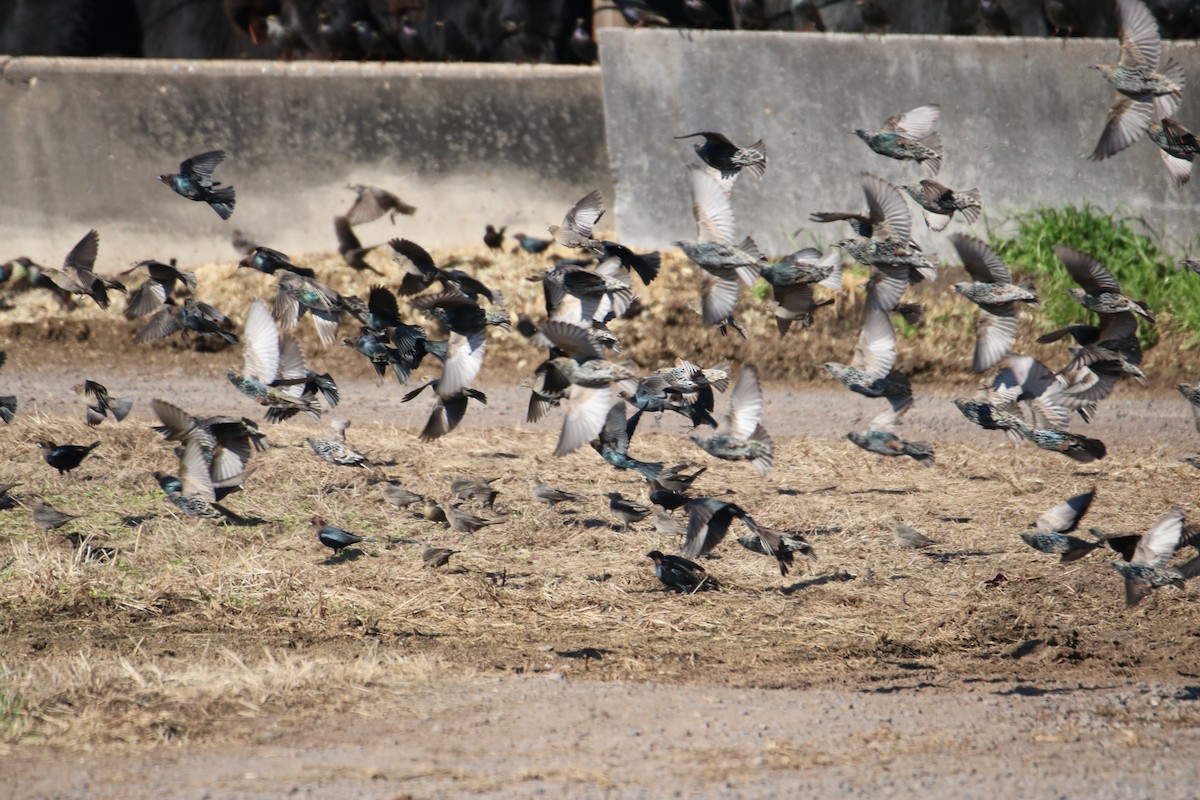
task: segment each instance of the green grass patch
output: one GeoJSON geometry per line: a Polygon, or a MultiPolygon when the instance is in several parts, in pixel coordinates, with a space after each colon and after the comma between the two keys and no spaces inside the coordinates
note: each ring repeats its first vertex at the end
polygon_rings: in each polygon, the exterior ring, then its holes
{"type": "MultiPolygon", "coordinates": [[[[1096,316],[1088,312],[1069,296],[1068,289],[1077,286],[1052,250],[1055,244],[1067,245],[1094,256],[1117,278],[1125,295],[1147,303],[1157,316],[1162,329],[1187,332],[1194,342],[1200,341],[1200,278],[1179,267],[1175,259],[1164,250],[1159,237],[1145,221],[1139,218],[1107,214],[1089,204],[1082,207],[1038,208],[1014,214],[1010,219],[1017,224],[1016,235],[1008,239],[989,229],[988,238],[992,247],[1012,269],[1017,280],[1029,278],[1035,283],[1042,308],[1040,316],[1044,330],[1085,322],[1095,324],[1096,316]]],[[[1143,321],[1139,327],[1139,336],[1147,348],[1157,343],[1158,330],[1143,321]]]]}

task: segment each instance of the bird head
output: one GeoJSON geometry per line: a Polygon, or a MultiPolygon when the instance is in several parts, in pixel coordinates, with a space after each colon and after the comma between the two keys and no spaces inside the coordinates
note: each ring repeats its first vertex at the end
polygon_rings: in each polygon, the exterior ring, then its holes
{"type": "Polygon", "coordinates": [[[314,527],[319,529],[324,527],[328,524],[322,517],[314,515],[310,520],[310,524],[314,527]]]}
{"type": "Polygon", "coordinates": [[[170,183],[172,176],[167,174],[161,174],[157,176],[156,180],[165,183],[170,183]]]}
{"type": "Polygon", "coordinates": [[[827,362],[822,365],[822,368],[830,374],[833,378],[838,379],[845,373],[846,369],[844,365],[836,362],[827,362]]]}

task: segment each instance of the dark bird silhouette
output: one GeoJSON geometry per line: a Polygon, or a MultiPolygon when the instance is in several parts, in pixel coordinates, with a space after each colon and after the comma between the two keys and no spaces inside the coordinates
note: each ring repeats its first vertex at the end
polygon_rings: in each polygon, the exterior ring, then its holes
{"type": "Polygon", "coordinates": [[[57,470],[61,475],[76,469],[81,463],[100,444],[99,440],[87,446],[71,445],[58,445],[52,441],[39,441],[37,445],[41,450],[46,463],[57,470]]]}
{"type": "Polygon", "coordinates": [[[633,469],[648,479],[653,479],[663,470],[663,464],[659,462],[643,462],[628,455],[629,444],[640,418],[640,413],[635,415],[627,421],[625,415],[625,403],[621,401],[611,405],[597,439],[591,442],[591,446],[611,465],[620,470],[633,469]]]}
{"type": "Polygon", "coordinates": [[[361,537],[329,524],[318,515],[311,518],[310,523],[316,532],[321,544],[333,550],[336,556],[344,549],[360,543],[378,541],[374,538],[367,538],[361,537]]]}
{"type": "Polygon", "coordinates": [[[687,536],[681,552],[685,557],[694,558],[710,553],[723,541],[733,520],[740,519],[750,531],[760,539],[764,551],[777,559],[781,575],[786,575],[794,560],[793,551],[782,546],[782,532],[760,527],[750,515],[738,505],[712,498],[696,498],[685,505],[689,518],[687,536]]]}
{"type": "Polygon", "coordinates": [[[194,273],[178,270],[174,263],[166,264],[152,260],[145,260],[135,264],[120,275],[125,276],[139,270],[146,270],[148,279],[128,297],[124,314],[127,319],[135,319],[157,311],[162,306],[171,298],[179,284],[183,284],[192,295],[196,292],[196,277],[194,273]]]}
{"type": "Polygon", "coordinates": [[[504,236],[507,226],[501,226],[498,230],[492,224],[487,224],[483,239],[486,246],[493,250],[499,250],[503,248],[504,236]]]}
{"type": "Polygon", "coordinates": [[[126,294],[126,288],[121,282],[100,276],[93,271],[98,254],[99,234],[93,229],[88,232],[75,246],[66,257],[62,269],[41,268],[41,274],[61,290],[73,295],[85,295],[91,297],[101,309],[107,309],[109,305],[108,290],[115,290],[126,294]]]}
{"type": "MultiPolygon", "coordinates": [[[[7,424],[11,423],[15,415],[18,405],[17,398],[13,396],[0,395],[0,418],[7,424]]],[[[0,368],[7,362],[7,355],[5,351],[0,351],[0,368]]]]}
{"type": "Polygon", "coordinates": [[[430,568],[437,568],[448,564],[451,556],[462,551],[441,547],[427,547],[422,554],[422,558],[424,566],[430,568]]]}
{"type": "Polygon", "coordinates": [[[167,185],[179,195],[190,200],[207,202],[223,220],[229,219],[233,212],[235,203],[235,192],[232,186],[221,187],[221,183],[213,181],[213,173],[216,168],[225,158],[225,150],[215,150],[194,156],[180,163],[178,173],[159,175],[157,179],[167,185]]]}
{"type": "Polygon", "coordinates": [[[265,246],[254,246],[239,262],[239,268],[250,268],[268,275],[273,275],[277,272],[282,271],[291,272],[304,277],[315,278],[315,273],[312,269],[295,265],[291,263],[289,256],[281,252],[265,246]]]}
{"type": "Polygon", "coordinates": [[[383,189],[367,185],[349,185],[346,187],[358,195],[350,208],[344,216],[351,225],[361,225],[375,220],[387,213],[394,225],[396,214],[413,215],[418,209],[404,202],[394,194],[383,189]]]}
{"type": "Polygon", "coordinates": [[[664,554],[655,550],[647,553],[647,557],[654,561],[656,575],[662,584],[669,590],[684,593],[691,593],[704,590],[719,590],[719,583],[707,574],[704,568],[694,562],[682,557],[664,554]]]}
{"type": "Polygon", "coordinates": [[[86,420],[89,427],[98,425],[111,414],[114,420],[118,422],[123,420],[130,412],[133,402],[133,398],[111,398],[103,385],[90,380],[85,380],[84,384],[78,384],[72,387],[75,392],[84,396],[86,403],[86,420]]]}
{"type": "Polygon", "coordinates": [[[687,139],[699,136],[705,138],[703,143],[693,145],[695,151],[702,161],[720,173],[723,179],[735,178],[745,168],[756,178],[761,179],[765,173],[767,162],[767,154],[765,144],[761,139],[744,148],[736,145],[723,134],[715,132],[696,132],[690,134],[673,137],[677,139],[687,139]]]}
{"type": "Polygon", "coordinates": [[[483,404],[487,404],[487,394],[475,389],[466,388],[454,395],[444,396],[439,390],[439,380],[432,380],[403,395],[400,402],[409,402],[419,395],[425,388],[431,388],[437,398],[428,420],[419,437],[422,442],[434,441],[451,432],[460,424],[465,415],[469,400],[473,399],[483,404]]]}
{"type": "Polygon", "coordinates": [[[521,250],[532,255],[537,255],[542,253],[550,247],[554,242],[552,239],[544,239],[528,236],[525,233],[513,233],[513,237],[517,242],[521,250]]]}
{"type": "Polygon", "coordinates": [[[168,304],[161,307],[135,335],[135,343],[142,343],[160,339],[183,330],[186,339],[187,332],[193,332],[205,336],[217,335],[228,344],[237,344],[239,340],[238,336],[227,330],[233,323],[225,314],[209,304],[189,298],[182,305],[168,304]]]}
{"type": "Polygon", "coordinates": [[[383,245],[375,245],[364,248],[353,231],[350,223],[346,217],[334,217],[333,225],[338,242],[338,251],[347,265],[358,271],[368,271],[376,275],[383,276],[383,273],[365,261],[366,254],[383,245]]]}

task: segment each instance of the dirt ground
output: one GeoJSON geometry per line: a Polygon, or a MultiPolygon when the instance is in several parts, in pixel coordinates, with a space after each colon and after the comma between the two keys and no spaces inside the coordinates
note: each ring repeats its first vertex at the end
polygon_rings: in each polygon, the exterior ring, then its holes
{"type": "MultiPolygon", "coordinates": [[[[587,448],[558,460],[551,457],[560,417],[526,425],[523,354],[505,356],[484,375],[488,406],[471,408],[462,429],[431,445],[416,441],[432,399],[400,404],[395,383],[377,384],[347,350],[308,348],[318,369],[335,369],[345,399],[331,415],[351,418],[350,441],[381,466],[367,472],[317,462],[303,441],[322,426],[299,420],[268,428],[274,447],[255,457],[256,473],[227,504],[250,521],[242,527],[180,517],[164,501],[148,471],[175,468],[169,448],[150,430],[149,399],[162,396],[194,413],[260,414],[221,377],[239,352],[200,353],[172,343],[138,350],[127,345],[128,327],[98,325],[25,321],[3,329],[0,393],[18,395],[18,417],[0,430],[0,481],[81,517],[60,531],[39,531],[23,506],[0,514],[0,778],[20,798],[268,798],[796,796],[983,797],[1195,797],[1200,776],[1200,641],[1197,585],[1163,589],[1129,610],[1105,551],[1066,566],[1025,546],[1018,536],[1043,509],[1095,485],[1098,497],[1084,526],[1142,532],[1172,506],[1194,515],[1197,472],[1178,459],[1200,448],[1188,404],[1159,378],[1148,390],[1124,384],[1086,431],[1108,443],[1109,457],[1085,466],[971,427],[948,401],[972,385],[928,375],[902,433],[938,448],[933,468],[864,454],[843,438],[878,412],[878,405],[824,381],[768,372],[765,424],[778,445],[777,466],[765,481],[745,465],[714,461],[693,446],[678,419],[645,419],[630,450],[638,458],[707,465],[694,493],[737,501],[763,525],[805,531],[818,554],[786,574],[728,538],[704,564],[722,591],[680,596],[663,592],[644,553],[676,550],[679,541],[643,522],[624,533],[608,513],[606,492],[645,499],[638,476],[612,470],[587,448]],[[466,474],[499,479],[496,508],[476,512],[503,522],[463,535],[384,502],[373,479],[382,476],[444,501],[450,480],[466,474]],[[137,401],[129,421],[87,429],[75,393],[82,358],[88,376],[137,401]],[[44,466],[34,441],[103,442],[76,473],[61,479],[44,466]],[[376,541],[330,558],[307,523],[314,514],[376,541]],[[531,501],[525,481],[532,474],[586,499],[550,510],[531,501]],[[921,552],[899,549],[891,530],[897,518],[919,528],[937,543],[921,552]],[[62,532],[116,551],[111,564],[84,560],[62,532]],[[419,555],[427,544],[460,549],[446,569],[424,569],[419,555]]],[[[1174,372],[1186,375],[1193,353],[1182,351],[1174,372]]]]}

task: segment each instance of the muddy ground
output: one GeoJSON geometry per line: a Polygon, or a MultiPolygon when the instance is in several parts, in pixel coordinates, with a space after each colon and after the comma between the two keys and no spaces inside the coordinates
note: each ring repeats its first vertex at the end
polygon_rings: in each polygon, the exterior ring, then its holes
{"type": "MultiPolygon", "coordinates": [[[[948,402],[973,388],[956,355],[917,379],[917,403],[901,430],[939,451],[933,468],[866,455],[843,438],[879,412],[879,405],[812,376],[809,366],[768,371],[765,423],[779,447],[776,468],[764,482],[745,465],[717,462],[692,446],[679,419],[645,419],[630,451],[641,458],[706,465],[696,493],[737,501],[765,525],[806,531],[819,556],[781,576],[771,561],[738,548],[733,533],[705,565],[723,590],[683,597],[662,592],[645,552],[679,546],[645,522],[624,533],[608,514],[605,492],[645,498],[636,474],[614,472],[589,450],[552,459],[559,416],[533,426],[522,422],[527,393],[520,385],[537,355],[502,350],[481,383],[490,403],[471,408],[461,430],[432,445],[416,441],[432,398],[401,404],[395,383],[377,384],[348,351],[305,344],[317,368],[336,370],[345,400],[331,416],[351,418],[350,441],[381,465],[377,471],[348,470],[319,463],[303,444],[321,425],[302,420],[270,428],[274,447],[255,458],[256,474],[227,504],[251,521],[243,527],[179,517],[164,501],[147,472],[175,467],[170,451],[149,429],[148,400],[164,397],[190,411],[260,416],[222,377],[239,352],[200,353],[182,344],[130,347],[131,322],[99,326],[90,310],[83,320],[25,320],[4,328],[0,393],[18,395],[18,418],[0,429],[0,481],[82,517],[64,530],[117,553],[114,563],[89,562],[58,533],[38,530],[23,507],[0,512],[0,773],[16,797],[658,797],[662,796],[1121,797],[1196,797],[1200,719],[1200,623],[1196,585],[1162,590],[1128,610],[1107,552],[1065,566],[1026,547],[1017,535],[1046,507],[1095,485],[1098,497],[1086,525],[1141,532],[1174,505],[1195,516],[1196,471],[1178,460],[1200,448],[1191,412],[1168,382],[1194,369],[1194,351],[1154,356],[1163,367],[1146,389],[1124,383],[1085,432],[1108,443],[1109,458],[1084,466],[974,428],[948,402]],[[463,535],[386,504],[371,479],[382,475],[443,501],[456,475],[498,477],[502,495],[487,516],[503,522],[463,535]],[[84,373],[137,400],[129,421],[87,429],[72,386],[84,373]],[[32,443],[42,438],[103,444],[72,477],[58,478],[45,467],[32,443]],[[317,543],[308,522],[313,513],[377,541],[333,559],[317,543]],[[524,481],[533,474],[587,498],[569,509],[533,504],[524,481]],[[891,532],[899,517],[938,542],[926,551],[901,550],[891,532]],[[425,569],[418,556],[430,544],[459,548],[448,569],[425,569]]],[[[798,365],[853,348],[819,327],[789,342],[798,365]]],[[[919,332],[907,343],[929,355],[938,349],[919,332]]],[[[739,351],[737,343],[712,338],[710,354],[739,351]]]]}

